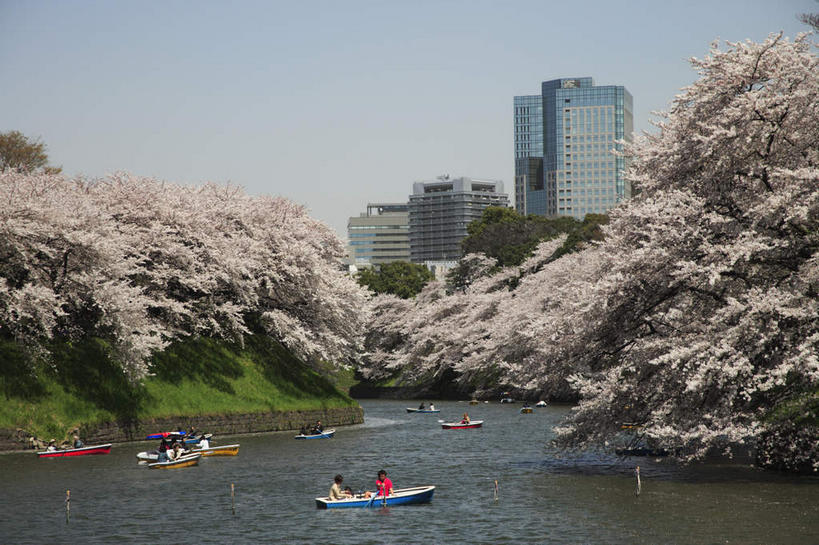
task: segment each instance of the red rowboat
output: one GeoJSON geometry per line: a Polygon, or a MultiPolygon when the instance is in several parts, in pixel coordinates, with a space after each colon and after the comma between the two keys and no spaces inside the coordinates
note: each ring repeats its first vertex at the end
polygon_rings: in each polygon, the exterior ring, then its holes
{"type": "Polygon", "coordinates": [[[475,420],[468,423],[455,422],[447,423],[442,423],[442,429],[461,429],[478,428],[482,427],[483,420],[475,420]]]}
{"type": "Polygon", "coordinates": [[[104,444],[102,445],[98,445],[61,450],[37,452],[38,457],[43,458],[77,456],[101,454],[109,454],[112,444],[104,444]]]}

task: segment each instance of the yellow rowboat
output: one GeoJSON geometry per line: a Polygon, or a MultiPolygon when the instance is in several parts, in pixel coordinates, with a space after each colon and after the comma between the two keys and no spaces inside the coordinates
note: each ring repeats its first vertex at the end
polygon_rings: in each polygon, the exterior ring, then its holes
{"type": "Polygon", "coordinates": [[[234,444],[232,445],[216,446],[203,449],[193,449],[191,453],[198,453],[204,456],[234,456],[238,455],[240,444],[234,444]]]}
{"type": "Polygon", "coordinates": [[[160,462],[148,464],[148,467],[152,469],[165,469],[180,468],[198,465],[199,461],[202,456],[201,454],[188,454],[190,455],[185,455],[176,460],[165,462],[160,462]]]}

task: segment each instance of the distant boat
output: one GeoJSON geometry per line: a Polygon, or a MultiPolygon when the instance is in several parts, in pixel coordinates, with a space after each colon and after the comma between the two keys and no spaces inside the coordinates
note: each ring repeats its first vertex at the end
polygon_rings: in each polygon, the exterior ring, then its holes
{"type": "Polygon", "coordinates": [[[410,408],[406,408],[407,413],[439,413],[441,409],[424,409],[410,408]]]}
{"type": "Polygon", "coordinates": [[[522,414],[530,414],[534,412],[532,407],[522,407],[519,412],[522,414]]]}
{"type": "Polygon", "coordinates": [[[171,438],[173,437],[180,438],[186,435],[186,431],[167,431],[165,432],[159,432],[152,434],[147,435],[144,439],[148,440],[167,438],[171,438]]]}
{"type": "Polygon", "coordinates": [[[478,428],[482,427],[483,420],[473,420],[468,423],[454,422],[441,424],[443,429],[463,429],[478,428]]]}
{"type": "Polygon", "coordinates": [[[188,467],[198,465],[199,461],[202,456],[201,454],[190,454],[181,456],[178,460],[163,462],[149,463],[148,466],[151,469],[168,469],[188,467]]]}
{"type": "Polygon", "coordinates": [[[542,400],[540,401],[538,401],[535,406],[538,407],[546,407],[548,403],[542,400]]]}
{"type": "Polygon", "coordinates": [[[428,503],[431,501],[436,486],[421,486],[410,488],[393,490],[393,493],[384,498],[383,496],[372,496],[369,498],[365,498],[359,495],[351,498],[345,498],[337,500],[332,500],[328,497],[321,497],[315,498],[317,508],[329,509],[332,508],[360,508],[390,506],[428,503]]]}
{"type": "Polygon", "coordinates": [[[332,438],[335,432],[334,428],[318,434],[300,434],[293,437],[298,440],[317,439],[332,438]]]}
{"type": "Polygon", "coordinates": [[[476,399],[471,399],[469,402],[470,405],[475,405],[479,404],[479,401],[476,399]]]}
{"type": "Polygon", "coordinates": [[[109,454],[112,444],[101,444],[103,445],[98,445],[76,448],[48,451],[37,452],[38,458],[68,457],[88,455],[109,454]]]}
{"type": "Polygon", "coordinates": [[[505,397],[500,400],[500,403],[505,404],[511,404],[515,403],[514,399],[510,397],[505,397]]]}
{"type": "Polygon", "coordinates": [[[199,453],[206,457],[215,456],[234,456],[238,455],[240,444],[231,444],[233,445],[216,446],[200,449],[193,449],[191,453],[199,453]]]}

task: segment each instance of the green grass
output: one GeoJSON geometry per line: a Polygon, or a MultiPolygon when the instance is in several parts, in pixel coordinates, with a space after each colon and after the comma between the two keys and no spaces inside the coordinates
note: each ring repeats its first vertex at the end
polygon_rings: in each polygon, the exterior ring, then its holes
{"type": "MultiPolygon", "coordinates": [[[[151,375],[139,386],[129,385],[115,361],[111,347],[103,340],[94,338],[72,343],[57,343],[52,348],[57,364],[52,367],[27,365],[25,357],[12,342],[0,340],[0,386],[5,399],[0,405],[0,428],[14,429],[21,428],[40,437],[65,438],[70,429],[106,421],[129,421],[142,418],[264,412],[278,410],[305,410],[357,406],[355,402],[332,382],[292,356],[283,346],[266,337],[248,336],[244,347],[208,338],[190,339],[176,343],[152,359],[151,375]]],[[[336,380],[348,380],[345,373],[334,376],[336,380]]]]}

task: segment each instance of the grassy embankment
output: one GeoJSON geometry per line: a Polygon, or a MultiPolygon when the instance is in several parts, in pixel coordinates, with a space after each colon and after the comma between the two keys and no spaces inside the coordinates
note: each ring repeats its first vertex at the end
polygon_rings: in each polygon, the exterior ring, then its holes
{"type": "Polygon", "coordinates": [[[0,428],[13,429],[21,428],[40,437],[65,438],[69,429],[109,421],[130,421],[141,418],[261,412],[276,410],[303,410],[356,406],[356,402],[337,388],[346,386],[352,373],[333,376],[333,382],[311,370],[279,344],[265,337],[251,336],[246,339],[244,348],[221,341],[203,338],[176,343],[153,358],[151,376],[138,386],[130,385],[119,369],[106,342],[99,339],[90,339],[78,343],[57,345],[52,349],[58,364],[51,367],[38,365],[33,374],[21,351],[11,342],[0,339],[0,428]]]}

